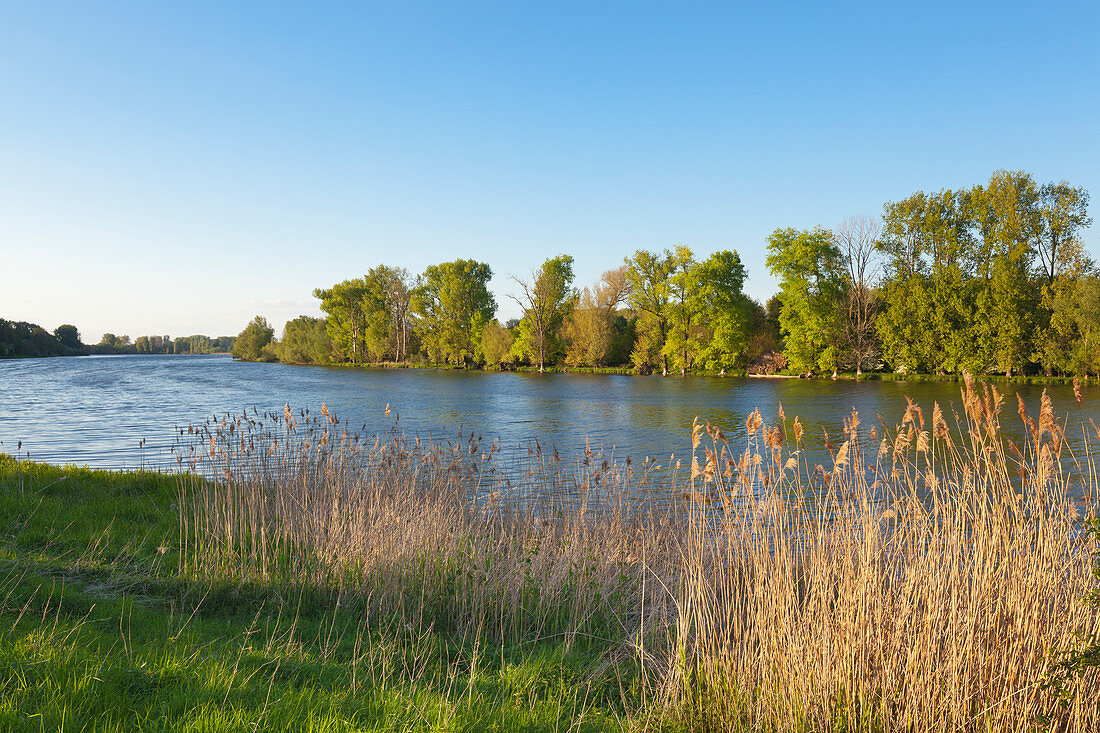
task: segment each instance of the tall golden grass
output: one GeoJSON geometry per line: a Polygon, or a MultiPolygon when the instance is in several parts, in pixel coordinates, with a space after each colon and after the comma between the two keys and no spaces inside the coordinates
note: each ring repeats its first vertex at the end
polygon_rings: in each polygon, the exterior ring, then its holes
{"type": "Polygon", "coordinates": [[[801,422],[780,414],[769,426],[758,410],[746,419],[743,444],[735,448],[721,428],[695,423],[690,473],[617,462],[589,450],[572,463],[538,449],[518,459],[472,435],[446,445],[405,439],[396,433],[367,445],[328,411],[239,416],[190,430],[202,442],[188,455],[205,469],[188,477],[179,503],[185,574],[264,580],[353,595],[410,626],[513,641],[559,638],[566,644],[592,640],[606,648],[605,663],[628,671],[645,692],[638,718],[718,730],[1097,730],[1100,726],[1096,673],[1085,674],[1061,699],[1045,684],[1061,653],[1100,631],[1100,611],[1086,603],[1096,538],[1083,531],[1085,518],[1095,516],[1095,426],[1081,424],[1083,447],[1074,455],[1046,396],[1035,419],[1019,404],[1027,438],[1020,446],[1002,437],[1003,398],[967,379],[958,414],[910,403],[899,426],[865,428],[852,413],[838,446],[826,438],[823,462],[812,462],[801,422]]]}

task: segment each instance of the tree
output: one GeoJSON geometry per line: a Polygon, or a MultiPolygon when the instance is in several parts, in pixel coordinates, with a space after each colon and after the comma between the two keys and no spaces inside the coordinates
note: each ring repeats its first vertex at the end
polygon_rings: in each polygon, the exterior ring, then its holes
{"type": "Polygon", "coordinates": [[[619,333],[616,329],[616,309],[629,298],[630,288],[625,266],[603,272],[599,282],[581,291],[578,302],[565,319],[563,331],[567,345],[566,362],[575,366],[590,365],[598,368],[609,361],[619,333]]]}
{"type": "Polygon", "coordinates": [[[1091,225],[1092,219],[1088,215],[1089,193],[1083,188],[1070,186],[1066,181],[1044,184],[1038,192],[1039,231],[1036,240],[1036,251],[1040,259],[1042,272],[1048,284],[1053,284],[1060,274],[1068,272],[1077,275],[1077,265],[1083,254],[1078,234],[1083,229],[1091,225]]]}
{"type": "Polygon", "coordinates": [[[252,320],[236,338],[233,345],[232,354],[234,358],[245,361],[258,361],[264,354],[264,348],[273,342],[274,332],[265,318],[257,315],[252,320]]]}
{"type": "Polygon", "coordinates": [[[882,307],[874,320],[884,359],[895,369],[913,372],[950,371],[974,367],[975,356],[967,338],[972,308],[967,270],[971,263],[969,194],[942,191],[931,194],[919,192],[899,202],[888,202],[884,207],[882,232],[875,248],[885,257],[885,273],[881,289],[882,307]]]}
{"type": "Polygon", "coordinates": [[[1032,249],[1041,228],[1041,219],[1038,209],[1038,191],[1031,176],[1023,172],[997,171],[985,187],[974,187],[973,196],[980,223],[981,238],[978,244],[978,263],[973,325],[968,340],[988,364],[1010,376],[1025,363],[1031,351],[1035,306],[1038,300],[1030,276],[1032,249]]]}
{"type": "Polygon", "coordinates": [[[673,266],[672,253],[666,250],[660,254],[638,249],[633,256],[624,260],[627,268],[626,276],[630,289],[628,303],[637,315],[635,346],[631,356],[637,370],[648,370],[653,366],[657,358],[661,358],[663,375],[668,373],[668,360],[664,350],[668,327],[667,308],[669,301],[669,279],[673,266]]]}
{"type": "Polygon", "coordinates": [[[514,275],[511,279],[522,289],[522,294],[509,296],[523,309],[524,316],[521,322],[520,344],[523,351],[538,367],[540,372],[545,371],[545,365],[560,345],[559,331],[566,317],[575,304],[578,296],[572,285],[574,277],[572,255],[560,255],[553,258],[548,258],[532,276],[532,281],[524,281],[514,275]]]}
{"type": "Polygon", "coordinates": [[[1041,309],[1036,337],[1036,356],[1048,375],[1057,370],[1066,371],[1073,368],[1075,341],[1080,337],[1075,326],[1074,314],[1081,280],[1092,267],[1077,236],[1080,229],[1089,226],[1092,220],[1087,213],[1089,194],[1082,188],[1075,188],[1063,181],[1057,184],[1048,183],[1039,190],[1038,203],[1040,222],[1040,231],[1035,244],[1041,271],[1041,309]]]}
{"type": "Polygon", "coordinates": [[[510,360],[510,354],[514,341],[514,337],[510,330],[501,325],[496,319],[492,319],[484,328],[481,336],[480,355],[486,366],[499,367],[510,360]]]}
{"type": "Polygon", "coordinates": [[[285,324],[282,337],[278,344],[277,354],[279,361],[292,364],[303,363],[325,364],[329,361],[330,342],[325,320],[306,316],[299,316],[285,324]]]}
{"type": "Polygon", "coordinates": [[[767,264],[773,276],[779,278],[781,299],[780,325],[785,337],[785,355],[794,368],[811,370],[817,368],[837,370],[840,355],[837,344],[842,333],[841,302],[843,291],[843,267],[841,254],[831,232],[818,227],[812,230],[777,229],[769,236],[767,264]]]}
{"type": "Polygon", "coordinates": [[[474,356],[485,326],[494,316],[497,305],[487,286],[492,274],[489,265],[471,260],[457,260],[428,267],[420,278],[411,300],[411,307],[420,319],[416,327],[427,350],[432,357],[442,360],[454,359],[456,364],[465,362],[466,358],[474,356]]]}
{"type": "Polygon", "coordinates": [[[53,334],[58,343],[65,349],[71,352],[83,352],[85,347],[81,341],[79,332],[77,328],[70,324],[64,324],[59,326],[54,330],[53,334]]]}
{"type": "Polygon", "coordinates": [[[877,303],[876,281],[878,276],[878,264],[874,252],[880,235],[880,227],[875,217],[857,216],[845,220],[836,230],[835,238],[844,260],[846,301],[845,320],[845,342],[857,375],[862,374],[863,368],[873,366],[873,356],[879,345],[875,334],[875,314],[877,303]]]}
{"type": "Polygon", "coordinates": [[[1074,314],[1075,328],[1078,335],[1074,357],[1074,371],[1087,377],[1090,372],[1095,375],[1100,375],[1100,277],[1094,274],[1087,274],[1080,279],[1076,293],[1074,314]]]}
{"type": "Polygon", "coordinates": [[[321,301],[320,308],[327,316],[326,321],[328,333],[335,353],[339,360],[358,364],[367,356],[366,333],[367,319],[363,311],[364,301],[368,294],[368,285],[362,277],[341,282],[328,289],[315,289],[313,295],[321,301]]]}
{"type": "Polygon", "coordinates": [[[707,370],[721,372],[746,365],[750,335],[750,317],[753,303],[743,294],[743,287],[746,271],[737,251],[723,250],[715,253],[697,265],[695,281],[696,312],[700,321],[706,324],[707,336],[703,337],[699,356],[707,370]]]}
{"type": "Polygon", "coordinates": [[[671,358],[673,365],[683,376],[693,366],[701,345],[701,335],[697,327],[700,310],[698,272],[692,251],[686,246],[678,245],[672,253],[667,288],[666,321],[668,325],[665,343],[661,353],[666,359],[671,358]]]}

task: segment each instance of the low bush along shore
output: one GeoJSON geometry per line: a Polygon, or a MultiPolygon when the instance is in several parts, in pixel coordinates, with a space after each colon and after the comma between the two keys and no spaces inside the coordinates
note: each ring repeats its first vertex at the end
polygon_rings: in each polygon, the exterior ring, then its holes
{"type": "Polygon", "coordinates": [[[1100,719],[1093,640],[1100,629],[1100,612],[1087,596],[1094,591],[1094,444],[1100,437],[1087,418],[1056,419],[1046,400],[1034,417],[1019,406],[1029,437],[1018,446],[1000,436],[999,422],[1012,417],[994,389],[964,385],[961,415],[911,406],[900,426],[867,428],[852,414],[824,466],[807,464],[800,421],[751,414],[733,442],[717,428],[697,424],[679,488],[667,489],[667,465],[614,463],[588,451],[573,464],[536,447],[522,460],[472,435],[442,446],[399,437],[364,440],[329,413],[240,414],[180,431],[180,474],[110,473],[0,459],[0,729],[13,730],[711,729],[716,730],[1096,730],[1100,719]]]}

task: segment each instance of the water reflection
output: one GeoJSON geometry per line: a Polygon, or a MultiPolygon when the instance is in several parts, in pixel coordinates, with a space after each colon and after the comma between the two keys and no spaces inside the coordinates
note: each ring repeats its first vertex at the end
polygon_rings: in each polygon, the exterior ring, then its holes
{"type": "MultiPolygon", "coordinates": [[[[488,441],[499,438],[503,449],[524,450],[534,439],[569,456],[585,449],[586,443],[620,458],[688,456],[693,417],[722,426],[734,446],[744,443],[746,416],[758,407],[767,423],[774,423],[781,403],[788,418],[800,417],[811,449],[823,446],[825,433],[839,435],[846,415],[857,409],[865,425],[878,424],[877,415],[891,428],[901,420],[908,394],[929,412],[936,401],[950,414],[959,404],[958,383],[907,383],[607,375],[501,373],[423,370],[360,370],[238,363],[224,357],[125,356],[0,361],[0,452],[15,453],[18,440],[33,459],[107,467],[168,466],[175,428],[228,412],[281,410],[284,404],[318,409],[323,401],[347,423],[372,433],[385,433],[396,424],[406,435],[447,439],[474,429],[488,441]]],[[[1069,420],[1067,435],[1074,446],[1089,415],[1100,419],[1100,389],[1088,383],[1080,411],[1069,386],[1049,387],[1056,414],[1069,420]]],[[[1033,385],[1001,385],[1008,406],[1002,420],[1005,437],[1022,442],[1023,427],[1014,409],[1016,393],[1036,412],[1043,387],[1033,385]]]]}

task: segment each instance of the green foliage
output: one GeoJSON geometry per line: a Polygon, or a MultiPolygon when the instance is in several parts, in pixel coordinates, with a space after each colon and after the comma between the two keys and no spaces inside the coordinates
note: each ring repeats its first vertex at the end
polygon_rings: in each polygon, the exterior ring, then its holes
{"type": "Polygon", "coordinates": [[[365,341],[365,333],[367,325],[367,316],[364,312],[364,304],[368,291],[368,286],[364,278],[344,280],[327,289],[315,289],[313,295],[320,300],[320,309],[327,314],[326,324],[334,358],[338,361],[356,364],[363,362],[367,357],[367,347],[365,341]]]}
{"type": "Polygon", "coordinates": [[[644,250],[637,250],[633,256],[625,259],[627,277],[630,287],[629,306],[637,314],[636,339],[631,358],[637,370],[647,371],[656,366],[659,359],[663,372],[667,372],[668,363],[665,348],[668,326],[667,306],[670,300],[669,281],[674,268],[673,254],[667,250],[661,253],[654,253],[644,250]]]}
{"type": "Polygon", "coordinates": [[[257,315],[236,338],[231,352],[234,358],[245,361],[274,360],[274,355],[274,331],[270,326],[265,318],[257,315]]]}
{"type": "Polygon", "coordinates": [[[487,367],[495,367],[513,362],[513,358],[511,354],[514,338],[510,330],[501,325],[497,319],[493,319],[483,328],[478,356],[487,367]]]}
{"type": "Polygon", "coordinates": [[[998,372],[1011,376],[1037,363],[1049,374],[1076,368],[1075,348],[1083,338],[1077,327],[1078,290],[1091,263],[1083,255],[1076,233],[1087,224],[1087,193],[1063,183],[1038,186],[1030,175],[1021,171],[997,171],[986,184],[958,191],[922,192],[884,206],[883,235],[877,248],[887,261],[880,293],[882,306],[876,325],[887,367],[903,371],[947,373],[998,372]]]}
{"type": "MultiPolygon", "coordinates": [[[[753,303],[742,293],[746,272],[737,251],[722,250],[713,254],[696,267],[694,298],[698,301],[697,311],[701,323],[705,324],[707,336],[702,339],[699,356],[705,369],[713,372],[743,368],[748,360],[749,341],[754,325],[751,319],[753,303]]],[[[763,330],[763,318],[756,323],[756,330],[763,330]]]]}
{"type": "Polygon", "coordinates": [[[325,364],[330,362],[331,344],[325,320],[306,316],[299,316],[285,324],[282,337],[278,344],[277,356],[279,361],[286,363],[315,364],[325,364]]]}
{"type": "Polygon", "coordinates": [[[669,273],[667,284],[668,301],[665,306],[665,315],[667,324],[666,339],[661,352],[667,363],[684,375],[693,367],[702,345],[702,335],[699,323],[702,301],[700,297],[699,271],[690,248],[680,245],[675,248],[669,260],[669,273]]]}
{"type": "Polygon", "coordinates": [[[461,364],[475,355],[485,325],[491,321],[496,311],[496,301],[487,288],[492,275],[489,265],[471,260],[459,259],[426,268],[411,296],[411,308],[418,317],[416,330],[429,357],[435,361],[461,364]]]}
{"type": "Polygon", "coordinates": [[[15,358],[84,355],[89,352],[81,341],[77,329],[70,325],[61,325],[51,334],[39,325],[25,322],[16,322],[0,319],[0,358],[15,358]]]}
{"type": "Polygon", "coordinates": [[[816,368],[837,370],[841,354],[837,345],[841,341],[842,325],[840,305],[844,282],[841,255],[830,232],[819,227],[812,230],[778,229],[769,236],[767,264],[773,275],[780,279],[780,296],[782,303],[779,320],[785,340],[787,357],[794,369],[811,370],[816,368]]]}
{"type": "Polygon", "coordinates": [[[514,278],[524,295],[514,298],[523,309],[524,314],[514,350],[541,370],[548,364],[556,362],[564,353],[564,346],[561,336],[561,330],[565,320],[577,302],[578,295],[572,284],[574,277],[572,255],[560,255],[544,261],[530,283],[514,278]]]}
{"type": "Polygon", "coordinates": [[[53,333],[54,337],[61,346],[67,349],[71,352],[78,352],[83,350],[84,346],[81,341],[79,331],[75,326],[68,324],[64,324],[57,327],[53,333]]]}

